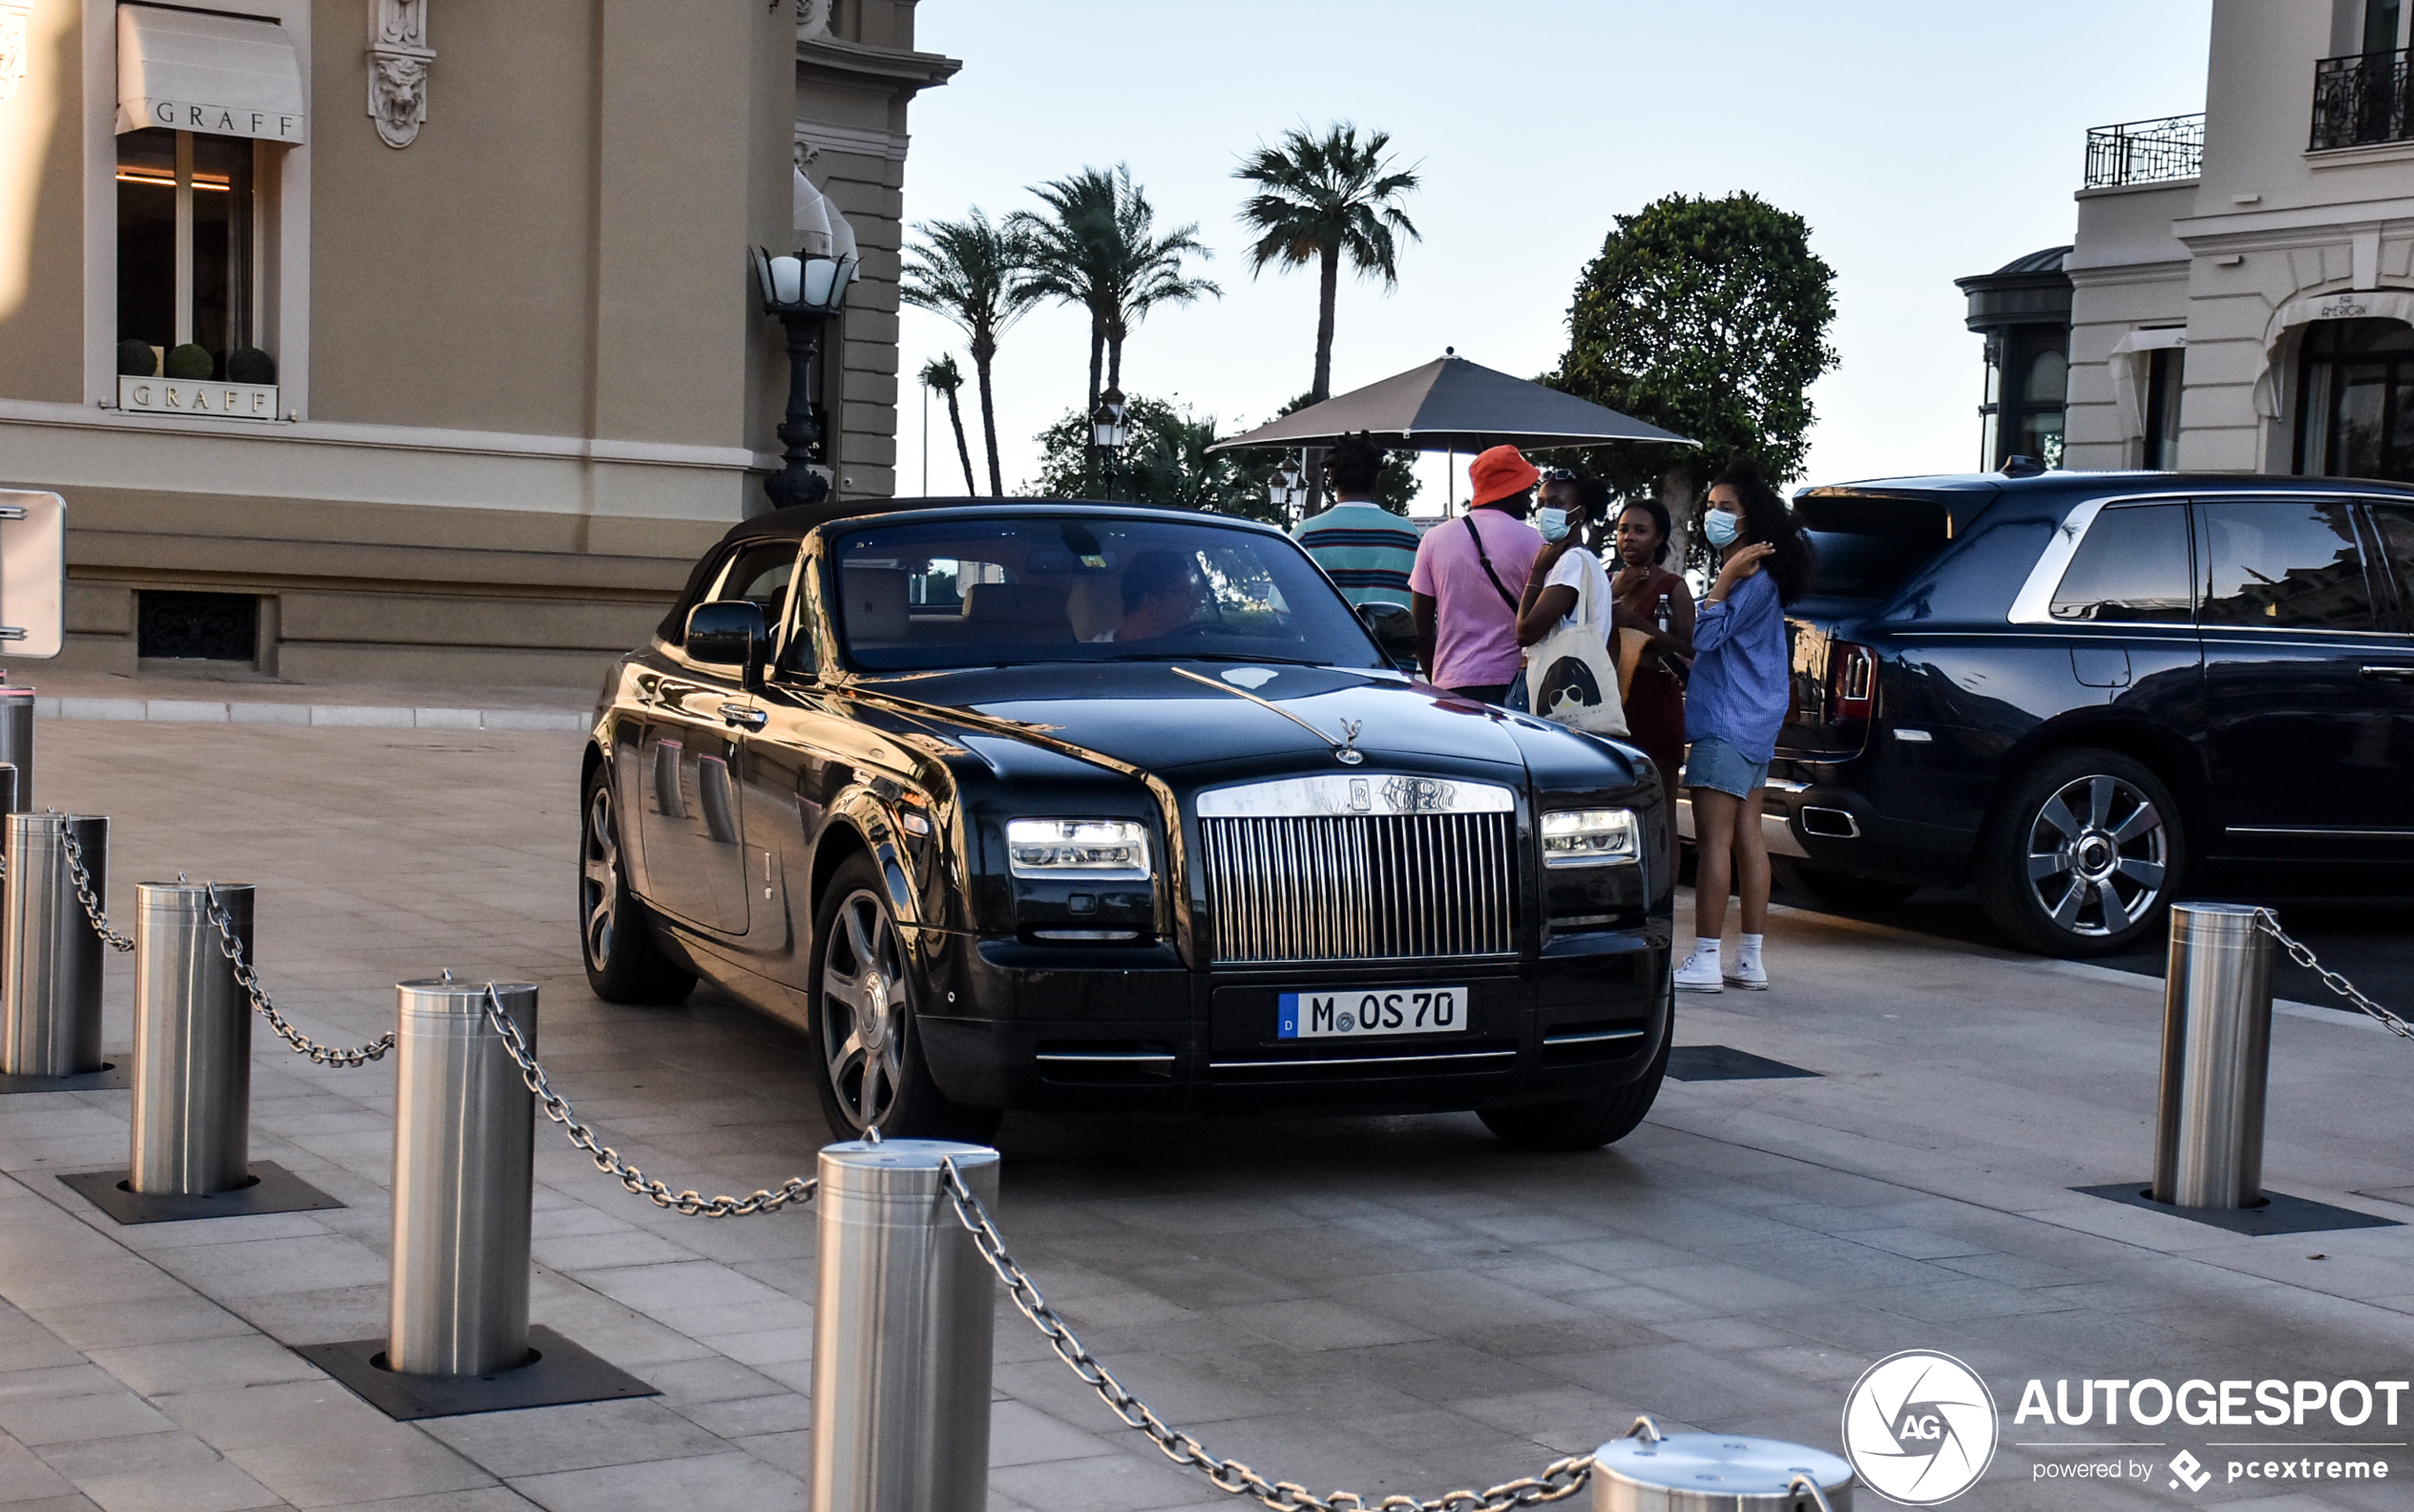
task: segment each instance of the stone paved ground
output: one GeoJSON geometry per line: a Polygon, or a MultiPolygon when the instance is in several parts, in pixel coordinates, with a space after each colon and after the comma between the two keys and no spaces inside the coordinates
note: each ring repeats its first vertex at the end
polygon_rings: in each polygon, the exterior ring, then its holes
{"type": "MultiPolygon", "coordinates": [[[[1906,1347],[1952,1351],[1990,1380],[2007,1414],[2027,1377],[2407,1377],[2414,1349],[2414,1227],[2253,1240],[2067,1191],[2145,1174],[2159,1003],[2136,979],[2010,958],[1805,913],[1773,924],[1774,991],[1684,1003],[1679,1043],[1730,1044],[1821,1072],[1817,1080],[1671,1083],[1646,1127],[1608,1153],[1523,1156],[1493,1142],[1471,1118],[1228,1122],[1010,1117],[1001,1220],[1019,1254],[1122,1379],[1220,1451],[1312,1486],[1424,1493],[1503,1479],[1600,1441],[1644,1409],[1670,1425],[1763,1433],[1834,1448],[1844,1389],[1873,1359],[1906,1347]]],[[[119,1229],[52,1179],[124,1160],[128,1093],[0,1098],[0,1502],[12,1511],[201,1512],[272,1506],[715,1512],[802,1505],[814,1260],[809,1216],[710,1222],[662,1214],[611,1185],[547,1129],[541,1134],[534,1316],[659,1387],[656,1399],[395,1426],[285,1348],[383,1331],[392,1072],[312,1068],[262,1035],[256,1060],[254,1148],[350,1204],[335,1212],[119,1229]]],[[[443,967],[541,982],[543,1052],[558,1085],[630,1156],[677,1184],[748,1189],[808,1166],[824,1134],[799,1039],[705,992],[677,1011],[611,1008],[584,992],[569,919],[576,737],[547,734],[51,722],[41,729],[41,802],[114,815],[112,904],[128,908],[134,880],[176,873],[257,881],[262,970],[306,1032],[353,1043],[390,1025],[393,981],[443,967]]],[[[2406,1085],[2414,1050],[2333,1014],[2278,1020],[2267,1172],[2274,1189],[2414,1221],[2406,1085]]],[[[1178,1510],[1235,1505],[1119,1430],[1018,1318],[1000,1311],[993,1506],[1178,1510]]],[[[2031,1485],[2032,1464],[2098,1452],[2007,1445],[1964,1507],[2168,1507],[2164,1486],[2031,1485]]],[[[2403,1507],[2401,1486],[2325,1487],[2261,1506],[2403,1507]]],[[[2147,1436],[2005,1423],[2006,1442],[2147,1436]]],[[[113,961],[108,1044],[128,1043],[128,984],[113,961]]],[[[2217,1461],[2203,1429],[2168,1426],[2152,1438],[2217,1461]]],[[[2194,1501],[2251,1501],[2218,1480],[2194,1501]]]]}

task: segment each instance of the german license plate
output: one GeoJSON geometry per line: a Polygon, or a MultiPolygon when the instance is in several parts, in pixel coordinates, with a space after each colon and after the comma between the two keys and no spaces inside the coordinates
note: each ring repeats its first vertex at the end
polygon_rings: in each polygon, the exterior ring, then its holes
{"type": "Polygon", "coordinates": [[[1463,986],[1448,986],[1282,993],[1278,1000],[1278,1032],[1281,1039],[1362,1038],[1464,1031],[1468,1027],[1468,990],[1463,986]]]}

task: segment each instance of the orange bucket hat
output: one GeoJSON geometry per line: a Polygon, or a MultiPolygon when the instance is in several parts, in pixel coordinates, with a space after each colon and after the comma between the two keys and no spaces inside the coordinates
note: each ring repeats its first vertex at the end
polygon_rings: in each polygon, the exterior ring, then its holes
{"type": "Polygon", "coordinates": [[[1520,493],[1534,487],[1540,480],[1541,472],[1513,446],[1502,445],[1484,450],[1469,466],[1470,507],[1481,507],[1520,493]]]}

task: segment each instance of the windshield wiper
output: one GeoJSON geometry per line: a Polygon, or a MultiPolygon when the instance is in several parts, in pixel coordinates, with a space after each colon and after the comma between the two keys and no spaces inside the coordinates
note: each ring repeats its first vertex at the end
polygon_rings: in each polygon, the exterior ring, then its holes
{"type": "Polygon", "coordinates": [[[1363,754],[1355,749],[1354,743],[1362,728],[1362,721],[1345,718],[1338,720],[1344,733],[1339,741],[1272,701],[1238,687],[1177,667],[1168,668],[1177,675],[1258,705],[1294,723],[1329,745],[1338,760],[1347,765],[1356,765],[1363,761],[1363,754]]]}

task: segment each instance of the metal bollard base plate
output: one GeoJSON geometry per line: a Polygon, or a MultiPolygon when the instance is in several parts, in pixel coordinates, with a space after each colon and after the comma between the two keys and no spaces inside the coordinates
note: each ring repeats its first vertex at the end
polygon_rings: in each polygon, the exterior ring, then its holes
{"type": "Polygon", "coordinates": [[[2397,1220],[2265,1190],[2263,1204],[2248,1209],[2195,1208],[2182,1207],[2153,1200],[2151,1186],[2135,1181],[2097,1186],[2075,1187],[2073,1191],[2247,1235],[2261,1236],[2404,1225],[2397,1220]]]}
{"type": "Polygon", "coordinates": [[[323,1193],[272,1162],[258,1161],[251,1164],[252,1184],[224,1193],[203,1196],[139,1194],[126,1188],[127,1171],[122,1169],[62,1175],[58,1179],[121,1224],[140,1224],[343,1208],[346,1204],[323,1193]]]}
{"type": "Polygon", "coordinates": [[[0,1073],[0,1096],[18,1094],[123,1089],[132,1085],[130,1063],[104,1062],[102,1068],[92,1072],[61,1076],[49,1076],[0,1073]]]}
{"type": "Polygon", "coordinates": [[[658,1390],[543,1325],[531,1325],[527,1333],[536,1360],[518,1368],[485,1376],[440,1377],[404,1375],[384,1368],[387,1340],[381,1337],[333,1344],[296,1347],[296,1351],[393,1420],[407,1421],[659,1395],[658,1390]]]}

